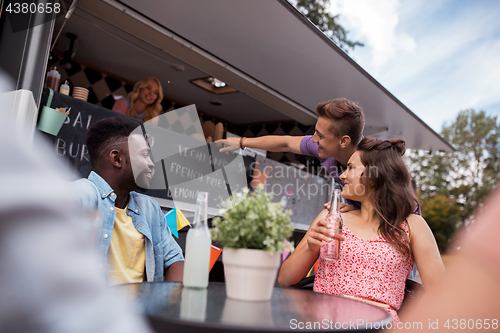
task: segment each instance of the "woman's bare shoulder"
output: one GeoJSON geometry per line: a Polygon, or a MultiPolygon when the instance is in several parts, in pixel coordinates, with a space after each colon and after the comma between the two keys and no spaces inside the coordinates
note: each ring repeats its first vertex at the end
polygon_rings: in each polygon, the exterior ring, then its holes
{"type": "Polygon", "coordinates": [[[412,236],[417,235],[421,235],[432,236],[432,232],[429,226],[425,220],[425,219],[420,216],[421,215],[414,214],[410,214],[407,218],[408,223],[412,236]]]}
{"type": "Polygon", "coordinates": [[[415,224],[427,224],[425,220],[422,217],[422,216],[415,214],[410,214],[407,218],[407,220],[410,225],[415,224]]]}

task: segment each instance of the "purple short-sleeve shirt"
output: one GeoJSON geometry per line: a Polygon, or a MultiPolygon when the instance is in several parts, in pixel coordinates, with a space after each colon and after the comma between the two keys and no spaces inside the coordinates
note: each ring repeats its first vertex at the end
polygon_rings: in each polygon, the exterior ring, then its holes
{"type": "Polygon", "coordinates": [[[300,143],[300,150],[302,154],[308,156],[312,156],[318,158],[322,167],[335,179],[335,181],[341,185],[343,185],[343,181],[339,179],[341,172],[339,164],[334,157],[320,158],[318,154],[318,144],[312,142],[312,135],[307,135],[309,136],[304,136],[300,143]]]}

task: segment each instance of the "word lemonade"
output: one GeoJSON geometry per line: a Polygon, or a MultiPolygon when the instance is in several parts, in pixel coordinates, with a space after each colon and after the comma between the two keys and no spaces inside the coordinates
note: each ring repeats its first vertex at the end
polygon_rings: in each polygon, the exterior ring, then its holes
{"type": "Polygon", "coordinates": [[[207,223],[207,212],[208,192],[198,192],[195,214],[193,222],[194,226],[188,231],[186,239],[186,246],[183,283],[184,287],[199,288],[206,288],[208,285],[209,269],[211,246],[211,235],[207,223]]]}
{"type": "MultiPolygon", "coordinates": [[[[230,162],[227,160],[218,158],[214,156],[210,156],[205,149],[207,147],[198,147],[194,149],[190,149],[179,145],[179,157],[185,157],[190,158],[192,163],[191,165],[196,167],[188,167],[179,161],[175,162],[170,162],[169,174],[182,177],[184,182],[194,180],[216,188],[224,190],[227,189],[225,180],[217,176],[210,176],[207,171],[203,166],[210,166],[210,170],[214,169],[216,170],[225,166],[230,162]]],[[[194,188],[177,187],[173,187],[173,189],[168,188],[168,195],[177,199],[193,199],[197,197],[198,190],[194,188]]]]}
{"type": "MultiPolygon", "coordinates": [[[[342,235],[342,223],[340,215],[340,197],[341,193],[339,189],[334,189],[332,195],[330,209],[328,215],[326,216],[326,220],[329,225],[331,225],[331,231],[336,235],[342,235]]],[[[328,260],[338,260],[340,253],[340,241],[337,239],[333,239],[329,242],[324,242],[320,250],[320,258],[328,260]]]]}

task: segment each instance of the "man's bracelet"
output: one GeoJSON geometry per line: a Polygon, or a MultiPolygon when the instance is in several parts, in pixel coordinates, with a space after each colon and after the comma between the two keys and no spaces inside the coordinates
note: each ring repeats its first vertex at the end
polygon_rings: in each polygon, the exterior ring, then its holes
{"type": "Polygon", "coordinates": [[[245,149],[243,146],[243,142],[245,138],[246,140],[246,137],[242,137],[241,139],[240,137],[240,141],[239,143],[240,149],[243,149],[241,150],[245,149]]]}

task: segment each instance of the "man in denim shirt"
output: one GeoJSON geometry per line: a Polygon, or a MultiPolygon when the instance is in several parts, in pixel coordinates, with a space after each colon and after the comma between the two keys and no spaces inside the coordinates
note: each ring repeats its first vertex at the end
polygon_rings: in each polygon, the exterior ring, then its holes
{"type": "Polygon", "coordinates": [[[182,281],[184,261],[181,249],[172,236],[163,213],[155,200],[148,196],[135,192],[139,189],[147,189],[155,166],[150,158],[150,149],[144,137],[138,134],[131,134],[138,124],[122,117],[111,117],[96,122],[88,129],[86,142],[93,170],[87,179],[80,179],[72,184],[73,189],[79,200],[83,211],[92,212],[97,211],[97,218],[102,221],[98,234],[99,251],[103,267],[107,272],[108,285],[147,281],[182,281]]]}

